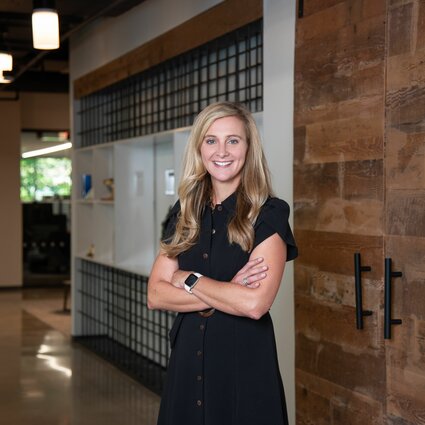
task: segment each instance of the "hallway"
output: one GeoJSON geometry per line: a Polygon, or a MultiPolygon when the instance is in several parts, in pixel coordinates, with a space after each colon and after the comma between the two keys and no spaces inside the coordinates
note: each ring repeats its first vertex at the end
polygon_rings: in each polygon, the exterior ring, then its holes
{"type": "MultiPolygon", "coordinates": [[[[95,424],[150,425],[155,423],[160,398],[112,366],[77,344],[72,343],[66,334],[62,323],[62,332],[50,326],[31,313],[38,311],[37,317],[41,317],[43,289],[30,291],[0,291],[0,408],[2,425],[51,424],[66,425],[71,424],[76,425],[95,424]],[[34,298],[38,299],[38,308],[35,307],[34,298]]],[[[61,293],[57,291],[53,298],[49,296],[44,304],[61,306],[61,293]]]]}

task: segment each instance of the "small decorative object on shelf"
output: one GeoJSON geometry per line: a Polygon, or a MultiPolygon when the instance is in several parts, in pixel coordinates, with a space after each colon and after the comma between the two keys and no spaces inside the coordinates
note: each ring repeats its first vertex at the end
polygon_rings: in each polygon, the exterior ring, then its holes
{"type": "Polygon", "coordinates": [[[81,194],[83,199],[92,199],[93,197],[92,182],[92,178],[91,174],[83,174],[82,177],[82,192],[81,194]]]}
{"type": "Polygon", "coordinates": [[[112,178],[108,178],[103,180],[103,184],[106,186],[109,191],[109,194],[106,196],[101,198],[101,200],[106,201],[113,201],[114,199],[114,179],[112,178]]]}
{"type": "Polygon", "coordinates": [[[95,247],[93,243],[91,244],[90,244],[89,248],[86,254],[86,256],[90,258],[94,258],[95,254],[95,247]]]}

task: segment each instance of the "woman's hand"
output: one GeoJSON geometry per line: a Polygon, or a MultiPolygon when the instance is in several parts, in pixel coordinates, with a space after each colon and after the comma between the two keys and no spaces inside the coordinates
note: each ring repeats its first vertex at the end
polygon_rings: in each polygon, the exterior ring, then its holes
{"type": "Polygon", "coordinates": [[[249,288],[258,288],[260,285],[260,281],[264,279],[267,275],[266,272],[268,269],[267,265],[261,264],[264,260],[262,257],[258,257],[247,262],[238,272],[233,278],[231,282],[236,283],[249,288]]]}

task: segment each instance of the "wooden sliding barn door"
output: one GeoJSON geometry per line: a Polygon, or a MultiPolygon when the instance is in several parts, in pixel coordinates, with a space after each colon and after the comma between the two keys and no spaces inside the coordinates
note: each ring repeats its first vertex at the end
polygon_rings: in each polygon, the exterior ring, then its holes
{"type": "Polygon", "coordinates": [[[295,231],[301,254],[295,264],[297,424],[407,424],[425,424],[425,2],[417,0],[376,0],[326,1],[304,0],[302,13],[297,22],[295,86],[295,148],[294,169],[295,231]],[[355,253],[359,253],[363,309],[372,313],[362,316],[363,330],[356,321],[356,300],[354,263],[355,253]],[[386,319],[392,319],[394,324],[386,327],[386,319]]]}

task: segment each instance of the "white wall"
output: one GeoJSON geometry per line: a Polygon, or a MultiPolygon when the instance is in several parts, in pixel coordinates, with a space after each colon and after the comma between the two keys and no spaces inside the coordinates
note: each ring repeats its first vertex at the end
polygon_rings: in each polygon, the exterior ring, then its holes
{"type": "MultiPolygon", "coordinates": [[[[295,30],[296,0],[264,0],[264,111],[263,115],[264,141],[266,154],[273,178],[273,185],[276,195],[286,200],[291,207],[291,222],[293,217],[293,104],[294,72],[295,30]]],[[[285,388],[289,419],[289,424],[295,424],[295,333],[294,300],[294,283],[293,262],[286,264],[283,282],[272,309],[272,315],[275,329],[280,367],[285,388]]]]}

